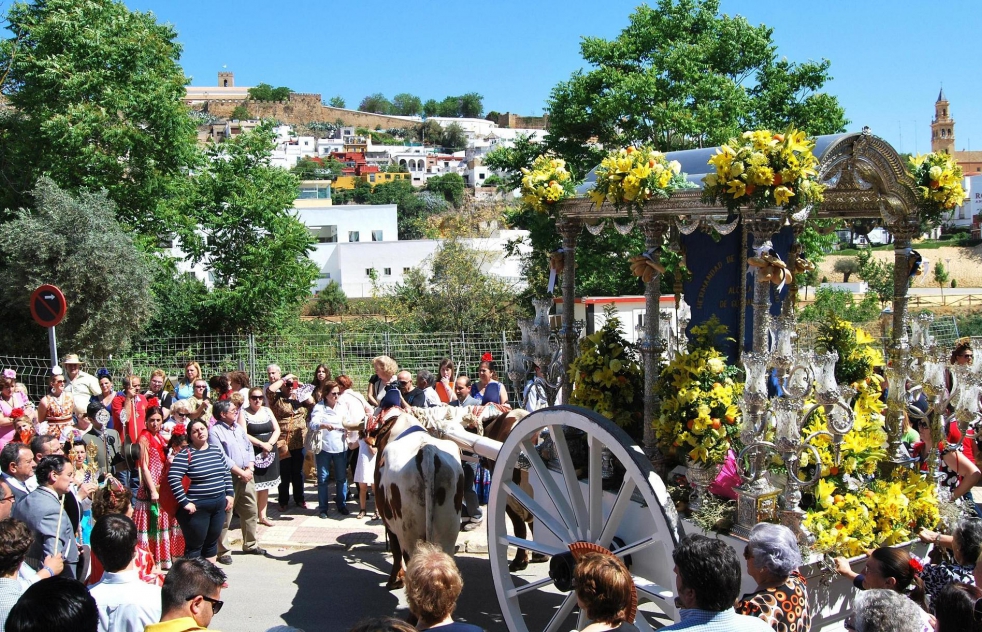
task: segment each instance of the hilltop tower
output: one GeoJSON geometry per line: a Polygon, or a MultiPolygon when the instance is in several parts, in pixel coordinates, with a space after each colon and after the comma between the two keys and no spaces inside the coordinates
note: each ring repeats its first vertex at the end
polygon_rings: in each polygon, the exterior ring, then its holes
{"type": "Polygon", "coordinates": [[[943,151],[951,155],[954,151],[954,125],[955,123],[950,114],[949,103],[945,96],[942,87],[935,105],[935,117],[931,124],[932,135],[931,138],[931,146],[932,152],[939,151],[943,151]]]}
{"type": "Polygon", "coordinates": [[[234,87],[234,73],[226,71],[219,71],[218,74],[218,87],[234,87]]]}

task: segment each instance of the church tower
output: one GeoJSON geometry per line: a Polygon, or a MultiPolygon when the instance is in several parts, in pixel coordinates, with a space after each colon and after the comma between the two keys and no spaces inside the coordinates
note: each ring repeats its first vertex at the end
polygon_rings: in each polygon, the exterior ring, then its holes
{"type": "Polygon", "coordinates": [[[234,87],[234,73],[226,71],[220,71],[218,74],[218,87],[234,87]]]}
{"type": "Polygon", "coordinates": [[[932,133],[931,140],[931,146],[932,152],[939,151],[943,151],[951,155],[954,151],[954,122],[950,114],[949,103],[941,89],[935,105],[935,117],[931,124],[932,133]]]}

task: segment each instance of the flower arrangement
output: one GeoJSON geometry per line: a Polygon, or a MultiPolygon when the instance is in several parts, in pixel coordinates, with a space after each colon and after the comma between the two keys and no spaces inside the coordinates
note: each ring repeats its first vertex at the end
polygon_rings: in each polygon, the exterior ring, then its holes
{"type": "Polygon", "coordinates": [[[570,173],[566,168],[565,160],[544,155],[540,155],[534,161],[531,169],[522,168],[521,192],[523,201],[540,213],[548,213],[551,206],[562,200],[575,196],[575,187],[570,173]]]}
{"type": "Polygon", "coordinates": [[[664,454],[681,459],[687,458],[693,462],[708,465],[722,464],[740,429],[740,412],[737,405],[743,386],[735,381],[737,368],[726,363],[725,356],[712,346],[717,336],[726,334],[727,329],[714,317],[704,324],[691,329],[692,336],[687,353],[677,355],[660,373],[655,390],[661,399],[660,413],[654,424],[656,440],[664,454]]]}
{"type": "MultiPolygon", "coordinates": [[[[820,466],[822,476],[813,492],[814,502],[806,510],[805,526],[816,536],[815,549],[827,554],[853,556],[876,546],[897,544],[911,539],[921,527],[934,527],[940,518],[934,484],[914,471],[899,469],[886,479],[875,477],[879,464],[885,457],[884,405],[881,400],[882,380],[874,371],[875,366],[883,366],[883,359],[871,336],[844,320],[829,314],[829,319],[820,329],[817,342],[820,350],[836,350],[841,357],[836,366],[836,378],[840,384],[849,385],[857,391],[853,406],[855,417],[853,428],[843,439],[839,464],[834,462],[832,440],[826,436],[818,436],[812,441],[819,451],[820,463],[812,463],[810,453],[803,454],[801,465],[806,472],[820,466]]],[[[819,411],[802,432],[806,436],[825,429],[825,416],[819,411]]]]}
{"type": "Polygon", "coordinates": [[[758,210],[770,207],[780,207],[788,211],[795,211],[807,205],[822,202],[824,186],[817,181],[818,159],[813,155],[814,141],[806,138],[804,133],[791,127],[782,134],[764,130],[745,132],[740,140],[734,138],[720,147],[708,163],[715,167],[715,172],[704,177],[704,200],[723,204],[732,212],[745,205],[758,210]]]}
{"type": "Polygon", "coordinates": [[[645,201],[655,198],[668,198],[676,189],[695,188],[681,171],[681,164],[677,161],[668,161],[664,154],[645,146],[638,148],[631,146],[612,151],[602,160],[596,171],[597,181],[588,194],[591,200],[598,206],[605,202],[618,206],[623,205],[632,205],[640,209],[645,201]]]}
{"type": "Polygon", "coordinates": [[[944,218],[945,214],[964,202],[966,194],[961,184],[963,173],[961,168],[950,154],[939,151],[930,154],[914,156],[908,159],[908,166],[916,185],[920,200],[921,217],[935,224],[939,224],[944,218]]]}
{"type": "Polygon", "coordinates": [[[574,386],[568,403],[592,409],[611,420],[634,436],[642,431],[643,391],[643,372],[635,348],[622,336],[621,323],[611,304],[605,310],[606,322],[600,330],[584,338],[580,344],[580,354],[570,366],[569,374],[574,386]]]}

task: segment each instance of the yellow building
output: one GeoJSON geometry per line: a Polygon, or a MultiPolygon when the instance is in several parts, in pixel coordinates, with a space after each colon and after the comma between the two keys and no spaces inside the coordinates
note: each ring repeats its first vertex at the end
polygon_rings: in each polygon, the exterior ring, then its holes
{"type": "Polygon", "coordinates": [[[373,186],[380,183],[411,179],[411,173],[388,173],[381,172],[377,173],[371,173],[360,176],[347,175],[343,176],[338,176],[333,182],[332,189],[343,190],[349,190],[354,189],[358,182],[367,182],[373,186]]]}

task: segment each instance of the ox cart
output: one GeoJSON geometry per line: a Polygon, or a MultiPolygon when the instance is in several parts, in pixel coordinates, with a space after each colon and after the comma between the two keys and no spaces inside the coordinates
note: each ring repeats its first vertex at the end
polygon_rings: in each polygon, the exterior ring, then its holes
{"type": "MultiPolygon", "coordinates": [[[[624,560],[634,577],[639,606],[636,624],[642,631],[653,630],[678,620],[672,552],[682,536],[700,531],[697,526],[679,516],[663,482],[640,447],[622,429],[594,411],[572,406],[560,406],[540,410],[521,419],[502,443],[464,430],[459,424],[449,424],[437,433],[495,464],[486,520],[489,555],[496,594],[506,625],[513,632],[558,632],[587,625],[585,612],[575,614],[576,598],[558,564],[530,566],[522,570],[510,570],[509,548],[520,548],[554,558],[567,552],[569,545],[579,541],[599,544],[624,560]],[[519,505],[532,516],[534,534],[522,539],[512,533],[505,510],[509,503],[519,505]],[[534,442],[544,428],[552,440],[551,455],[544,459],[534,442]],[[528,473],[528,486],[518,484],[512,476],[517,468],[528,473]],[[546,573],[552,565],[554,578],[546,573]]],[[[808,581],[814,631],[838,630],[851,608],[852,582],[829,574],[817,557],[801,569],[808,581]]],[[[746,542],[726,535],[719,535],[739,552],[746,542]]],[[[753,592],[756,583],[744,571],[743,592],[753,592]]]]}

